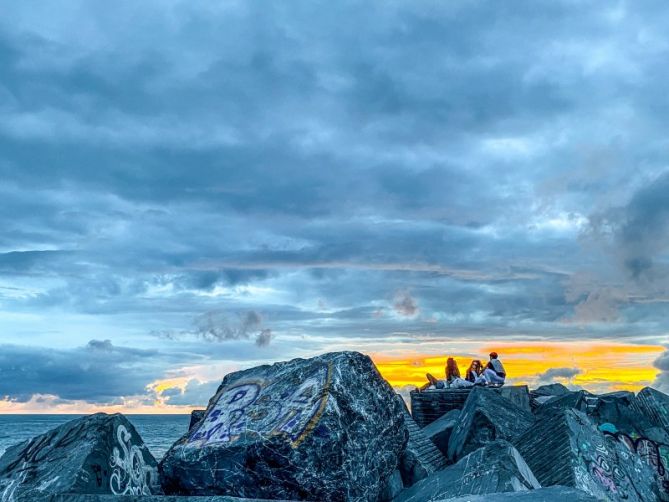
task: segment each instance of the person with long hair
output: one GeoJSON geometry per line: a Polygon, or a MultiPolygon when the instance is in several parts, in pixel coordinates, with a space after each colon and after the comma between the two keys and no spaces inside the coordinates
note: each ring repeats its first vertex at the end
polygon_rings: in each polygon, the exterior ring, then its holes
{"type": "Polygon", "coordinates": [[[473,384],[462,378],[458,365],[454,358],[448,357],[445,369],[445,380],[439,380],[429,373],[425,374],[428,381],[420,390],[451,388],[463,388],[472,386],[473,384]]]}
{"type": "Polygon", "coordinates": [[[483,380],[482,377],[483,369],[482,364],[480,360],[473,360],[470,365],[466,373],[465,379],[470,382],[475,384],[479,383],[483,380]]]}

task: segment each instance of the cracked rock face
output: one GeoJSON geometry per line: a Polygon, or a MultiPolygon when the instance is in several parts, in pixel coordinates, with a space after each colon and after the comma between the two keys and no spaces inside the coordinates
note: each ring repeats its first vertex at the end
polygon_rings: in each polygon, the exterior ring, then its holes
{"type": "Polygon", "coordinates": [[[268,499],[376,501],[399,465],[399,459],[406,446],[408,435],[401,406],[389,384],[382,378],[368,356],[353,352],[328,353],[308,360],[299,359],[228,374],[210,401],[203,419],[169,449],[160,466],[162,486],[167,494],[202,495],[226,495],[268,499]]]}
{"type": "Polygon", "coordinates": [[[0,500],[7,502],[18,500],[44,500],[55,494],[87,494],[148,495],[160,492],[157,474],[157,463],[130,422],[120,414],[110,415],[99,413],[68,422],[46,433],[9,448],[0,459],[0,500]]]}
{"type": "Polygon", "coordinates": [[[506,441],[499,440],[491,443],[462,458],[458,463],[434,474],[427,478],[420,481],[410,488],[403,491],[394,501],[399,502],[422,502],[439,501],[458,496],[500,493],[507,492],[522,492],[539,488],[540,485],[525,461],[514,447],[506,441]]]}
{"type": "Polygon", "coordinates": [[[543,486],[559,485],[570,486],[581,490],[600,500],[639,502],[657,500],[657,487],[654,481],[654,475],[649,466],[642,461],[640,457],[614,438],[605,436],[585,414],[577,410],[555,408],[552,413],[545,412],[533,427],[514,443],[543,486]]]}
{"type": "Polygon", "coordinates": [[[522,433],[530,427],[534,421],[534,417],[529,411],[520,408],[493,389],[475,388],[470,394],[462,410],[457,423],[449,439],[448,456],[450,460],[456,460],[488,443],[498,439],[511,440],[522,433]]]}

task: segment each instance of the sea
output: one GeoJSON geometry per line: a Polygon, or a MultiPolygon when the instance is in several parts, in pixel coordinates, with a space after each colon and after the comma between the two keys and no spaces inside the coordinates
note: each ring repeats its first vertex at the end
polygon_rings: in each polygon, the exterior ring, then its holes
{"type": "MultiPolygon", "coordinates": [[[[133,424],[156,459],[160,460],[174,442],[187,432],[190,420],[190,415],[124,415],[133,424]]],[[[71,420],[78,418],[85,415],[38,415],[33,414],[29,415],[0,415],[0,457],[8,447],[34,437],[71,420]]]]}

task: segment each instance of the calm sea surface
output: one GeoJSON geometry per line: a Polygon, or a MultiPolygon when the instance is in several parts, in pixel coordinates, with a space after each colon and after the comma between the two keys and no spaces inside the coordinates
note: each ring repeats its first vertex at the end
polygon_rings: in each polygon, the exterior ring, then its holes
{"type": "MultiPolygon", "coordinates": [[[[133,424],[156,459],[160,460],[171,445],[187,431],[190,419],[190,415],[125,415],[133,424]]],[[[83,415],[0,415],[0,456],[10,446],[43,433],[68,421],[81,417],[83,415]]]]}

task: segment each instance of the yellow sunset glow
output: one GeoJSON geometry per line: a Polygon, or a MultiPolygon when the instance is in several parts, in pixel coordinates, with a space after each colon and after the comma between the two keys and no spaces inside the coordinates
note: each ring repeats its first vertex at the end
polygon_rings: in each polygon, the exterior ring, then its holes
{"type": "MultiPolygon", "coordinates": [[[[538,375],[551,368],[576,368],[581,372],[567,382],[595,391],[608,390],[638,390],[652,383],[658,371],[651,364],[666,348],[656,345],[638,345],[593,341],[592,342],[564,343],[558,342],[542,343],[504,343],[494,345],[481,345],[478,351],[480,361],[487,362],[489,352],[495,350],[504,364],[511,383],[533,385],[538,383],[538,375]]],[[[472,359],[455,353],[436,357],[429,355],[400,359],[384,357],[381,353],[372,356],[381,374],[395,387],[423,385],[426,381],[425,375],[427,371],[438,378],[444,378],[444,369],[447,357],[452,356],[457,362],[463,376],[472,359]]]]}

